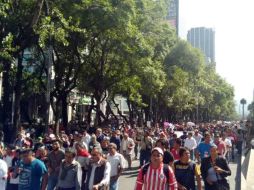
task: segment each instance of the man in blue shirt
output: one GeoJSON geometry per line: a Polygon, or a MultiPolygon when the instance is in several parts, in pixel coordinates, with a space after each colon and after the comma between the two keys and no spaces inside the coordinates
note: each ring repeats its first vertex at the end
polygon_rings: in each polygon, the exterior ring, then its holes
{"type": "Polygon", "coordinates": [[[211,136],[207,131],[204,135],[204,141],[199,144],[197,148],[196,155],[197,160],[199,160],[199,158],[203,159],[204,158],[210,156],[211,140],[211,136]]]}
{"type": "Polygon", "coordinates": [[[47,182],[47,170],[45,164],[41,161],[35,158],[31,149],[26,149],[21,151],[21,157],[22,159],[18,169],[16,171],[19,176],[19,190],[46,190],[47,182]]]}

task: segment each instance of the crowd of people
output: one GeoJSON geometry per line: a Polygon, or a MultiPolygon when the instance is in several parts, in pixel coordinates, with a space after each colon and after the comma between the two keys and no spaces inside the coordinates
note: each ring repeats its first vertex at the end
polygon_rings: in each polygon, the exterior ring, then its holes
{"type": "Polygon", "coordinates": [[[124,170],[133,170],[133,160],[139,160],[139,170],[135,186],[135,190],[202,190],[204,185],[205,190],[229,189],[227,178],[231,173],[228,163],[235,159],[235,152],[241,155],[244,134],[237,125],[221,125],[202,124],[189,126],[185,124],[179,125],[166,125],[158,123],[151,127],[142,127],[132,126],[125,124],[117,129],[108,127],[102,129],[93,127],[87,128],[81,128],[72,132],[71,134],[67,134],[63,131],[57,136],[50,130],[42,136],[37,137],[30,131],[21,129],[15,141],[11,144],[0,143],[0,190],[100,190],[117,190],[119,186],[119,178],[124,170]]]}

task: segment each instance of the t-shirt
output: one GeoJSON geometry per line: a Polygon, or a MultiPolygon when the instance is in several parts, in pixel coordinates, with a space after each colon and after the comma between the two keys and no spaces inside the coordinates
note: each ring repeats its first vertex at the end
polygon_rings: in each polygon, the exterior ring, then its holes
{"type": "Polygon", "coordinates": [[[39,190],[41,187],[42,177],[47,171],[45,164],[41,161],[37,159],[34,159],[30,164],[26,164],[22,162],[20,164],[21,171],[19,175],[19,190],[39,190]]]}
{"type": "Polygon", "coordinates": [[[211,144],[210,143],[208,144],[203,142],[201,143],[200,143],[197,149],[200,154],[201,159],[204,159],[202,158],[206,157],[210,156],[210,152],[211,144]]]}
{"type": "Polygon", "coordinates": [[[122,169],[125,168],[125,160],[123,156],[119,153],[114,154],[116,155],[112,155],[108,154],[107,159],[109,162],[111,166],[110,176],[112,176],[110,177],[118,175],[119,165],[121,169],[122,167],[122,169]]]}
{"type": "Polygon", "coordinates": [[[136,183],[135,190],[177,190],[177,181],[176,181],[174,173],[171,167],[169,166],[168,165],[169,174],[168,172],[169,177],[167,180],[167,176],[165,176],[163,169],[164,165],[162,163],[161,166],[158,168],[153,168],[150,164],[147,170],[146,174],[143,175],[143,169],[145,166],[141,169],[139,171],[136,183]]]}
{"type": "Polygon", "coordinates": [[[186,164],[181,162],[180,160],[179,160],[174,163],[175,173],[176,178],[177,182],[184,186],[188,190],[195,190],[195,173],[198,174],[198,170],[194,162],[190,162],[186,164]]]}
{"type": "Polygon", "coordinates": [[[176,150],[174,147],[173,149],[172,147],[171,152],[174,158],[174,160],[179,160],[180,159],[179,150],[176,150]]]}

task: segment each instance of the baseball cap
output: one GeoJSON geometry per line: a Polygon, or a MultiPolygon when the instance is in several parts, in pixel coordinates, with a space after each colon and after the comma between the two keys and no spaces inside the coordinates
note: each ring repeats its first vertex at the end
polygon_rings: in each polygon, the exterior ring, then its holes
{"type": "Polygon", "coordinates": [[[158,151],[160,153],[158,154],[164,155],[164,153],[162,149],[158,147],[156,147],[152,149],[152,153],[154,151],[158,151]]]}

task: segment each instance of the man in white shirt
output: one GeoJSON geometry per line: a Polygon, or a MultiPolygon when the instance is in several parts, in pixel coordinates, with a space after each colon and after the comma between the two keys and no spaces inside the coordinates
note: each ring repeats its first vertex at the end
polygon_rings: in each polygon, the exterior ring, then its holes
{"type": "Polygon", "coordinates": [[[123,154],[128,163],[128,168],[131,169],[132,161],[131,155],[132,155],[134,150],[135,144],[133,139],[129,137],[127,133],[124,133],[123,138],[121,144],[121,151],[123,154]]]}
{"type": "Polygon", "coordinates": [[[197,129],[194,131],[194,136],[192,137],[196,140],[196,144],[199,145],[203,137],[199,132],[197,129]]]}
{"type": "Polygon", "coordinates": [[[193,138],[192,132],[190,132],[189,131],[188,136],[185,141],[184,146],[184,147],[188,148],[190,152],[190,157],[192,161],[194,158],[194,151],[197,146],[196,140],[193,138]]]}
{"type": "Polygon", "coordinates": [[[91,140],[91,136],[88,134],[86,128],[83,132],[83,135],[81,141],[83,144],[84,145],[85,145],[86,150],[88,150],[89,144],[91,140]]]}
{"type": "Polygon", "coordinates": [[[224,132],[222,135],[222,142],[223,140],[226,145],[226,151],[225,156],[227,160],[228,161],[229,161],[229,157],[232,152],[231,153],[232,149],[231,150],[232,146],[232,142],[230,138],[231,137],[226,137],[226,135],[224,132]]]}
{"type": "Polygon", "coordinates": [[[110,179],[111,166],[109,162],[102,157],[102,152],[101,148],[97,147],[94,147],[91,152],[91,160],[88,170],[86,182],[86,188],[84,189],[91,190],[97,190],[105,188],[109,185],[110,179]]]}
{"type": "Polygon", "coordinates": [[[125,160],[122,154],[118,153],[117,150],[117,145],[113,143],[110,143],[108,147],[109,151],[109,154],[107,155],[107,159],[109,162],[111,166],[110,179],[110,186],[109,190],[118,190],[118,182],[119,176],[120,176],[122,172],[125,167],[125,160]]]}

